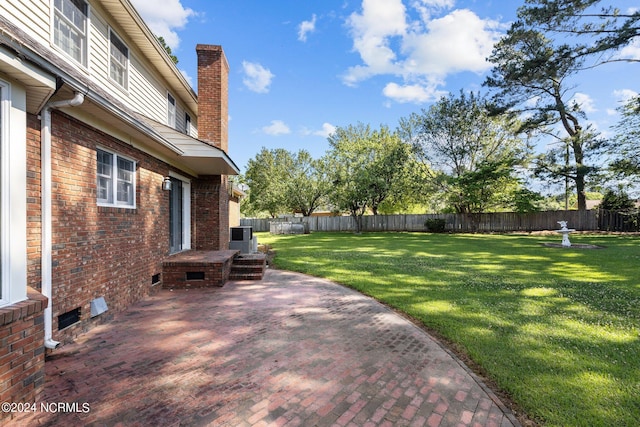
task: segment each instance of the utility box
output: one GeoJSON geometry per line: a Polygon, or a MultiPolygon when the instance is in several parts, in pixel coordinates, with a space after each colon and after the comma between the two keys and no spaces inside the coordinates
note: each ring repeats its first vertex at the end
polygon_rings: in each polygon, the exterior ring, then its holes
{"type": "Polygon", "coordinates": [[[237,227],[231,227],[230,232],[230,236],[231,240],[229,244],[229,249],[234,250],[238,250],[244,254],[252,253],[254,248],[258,246],[254,243],[253,231],[251,226],[239,226],[237,227]]]}

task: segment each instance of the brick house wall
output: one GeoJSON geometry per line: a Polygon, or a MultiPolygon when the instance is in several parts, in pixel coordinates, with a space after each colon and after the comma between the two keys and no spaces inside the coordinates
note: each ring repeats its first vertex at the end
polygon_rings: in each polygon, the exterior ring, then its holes
{"type": "MultiPolygon", "coordinates": [[[[200,44],[196,45],[198,73],[198,101],[199,109],[198,138],[228,153],[228,88],[229,66],[222,47],[218,45],[207,45],[200,44]]],[[[227,176],[201,176],[194,184],[194,207],[193,211],[196,215],[193,222],[197,228],[196,237],[193,241],[195,250],[218,250],[229,249],[229,182],[227,176]]]]}
{"type": "MultiPolygon", "coordinates": [[[[17,403],[35,402],[37,397],[43,391],[45,374],[44,369],[45,358],[43,313],[48,300],[35,290],[28,288],[27,296],[28,300],[0,309],[0,402],[17,403]]],[[[0,422],[13,417],[13,413],[2,411],[0,415],[0,422]]]]}
{"type": "Polygon", "coordinates": [[[40,173],[41,161],[40,136],[40,121],[36,115],[28,114],[27,117],[27,258],[27,285],[41,292],[41,259],[42,255],[41,240],[42,229],[41,206],[41,177],[40,173]]]}
{"type": "Polygon", "coordinates": [[[199,110],[198,133],[199,139],[208,142],[228,153],[228,88],[229,66],[222,47],[217,45],[204,45],[200,44],[196,46],[198,71],[198,98],[199,110]]]}
{"type": "MultiPolygon", "coordinates": [[[[162,261],[169,253],[169,192],[161,190],[161,182],[171,169],[167,164],[61,112],[52,111],[52,186],[53,190],[52,213],[52,289],[53,339],[62,342],[68,342],[95,324],[106,320],[152,292],[152,277],[162,272],[162,261]],[[130,209],[98,206],[96,191],[96,150],[98,146],[136,161],[136,209],[130,209]],[[80,308],[80,321],[58,332],[58,315],[80,308]],[[91,319],[90,302],[97,297],[104,297],[109,309],[106,313],[91,319]]],[[[31,119],[28,133],[33,135],[29,142],[30,162],[30,178],[28,182],[28,193],[33,195],[29,205],[31,227],[39,228],[39,154],[36,163],[33,158],[39,146],[39,121],[31,119]]],[[[38,231],[29,232],[29,283],[39,288],[40,236],[38,231]]]]}
{"type": "Polygon", "coordinates": [[[227,187],[228,185],[228,177],[217,175],[211,176],[201,177],[193,182],[193,211],[194,217],[192,222],[194,234],[193,243],[193,249],[198,250],[217,250],[228,249],[229,243],[229,199],[227,187]]]}
{"type": "MultiPolygon", "coordinates": [[[[172,172],[191,181],[191,241],[196,249],[216,250],[228,248],[229,235],[227,177],[216,175],[196,177],[192,175],[237,172],[237,168],[230,159],[207,147],[206,157],[178,149],[178,142],[201,149],[194,141],[183,142],[183,135],[165,140],[164,130],[158,133],[145,121],[163,120],[166,97],[162,93],[149,110],[146,102],[122,98],[122,93],[110,89],[100,77],[108,78],[108,62],[90,63],[91,73],[80,72],[70,61],[52,52],[45,26],[28,24],[41,22],[42,14],[24,10],[24,19],[13,19],[14,8],[0,7],[0,40],[6,48],[3,54],[15,55],[15,62],[2,62],[0,77],[10,82],[23,98],[15,107],[21,112],[11,121],[13,130],[26,133],[26,205],[18,202],[21,228],[26,206],[26,262],[27,300],[0,308],[0,402],[36,402],[44,386],[45,342],[45,310],[52,308],[52,340],[66,343],[93,326],[110,318],[160,287],[162,266],[170,251],[169,205],[170,191],[162,191],[162,180],[172,172]],[[136,165],[136,209],[97,206],[97,147],[134,160],[136,165]],[[41,121],[37,110],[47,119],[51,113],[51,211],[48,215],[49,190],[42,188],[41,149],[48,146],[50,135],[41,135],[41,121]],[[141,132],[149,136],[136,141],[141,149],[90,126],[93,120],[101,121],[102,126],[114,126],[119,135],[132,129],[131,138],[141,132]],[[91,318],[91,300],[102,296],[110,309],[102,315],[91,318]],[[73,311],[79,311],[79,321],[59,331],[58,316],[73,311]],[[84,94],[84,103],[71,112],[72,106],[59,103],[79,94],[84,94]],[[43,261],[46,267],[45,289],[51,284],[50,300],[43,296],[43,261]],[[33,28],[44,37],[33,40],[33,28]],[[144,152],[147,148],[167,162],[144,152]],[[47,236],[43,254],[43,228],[47,236]],[[168,151],[158,147],[176,145],[168,151]],[[51,234],[51,254],[48,239],[50,230],[51,234]],[[50,260],[51,283],[48,277],[50,260]]],[[[228,143],[228,64],[220,46],[198,45],[211,61],[205,60],[199,80],[203,89],[198,98],[172,67],[158,66],[154,53],[139,56],[142,68],[136,88],[144,92],[146,87],[163,88],[174,94],[180,111],[197,115],[198,128],[203,127],[201,139],[227,153],[228,143]]],[[[138,16],[106,14],[104,23],[132,25],[135,32],[138,16]]],[[[135,40],[137,53],[156,42],[155,38],[144,41],[144,30],[135,40]]],[[[121,11],[121,5],[97,1],[101,6],[95,13],[121,11]]],[[[100,41],[103,34],[91,27],[86,39],[100,41]]],[[[0,412],[0,426],[12,414],[0,412]]],[[[22,239],[15,255],[24,256],[22,239]]],[[[25,182],[19,180],[21,202],[25,182]]],[[[16,142],[2,139],[3,144],[16,142]]]]}

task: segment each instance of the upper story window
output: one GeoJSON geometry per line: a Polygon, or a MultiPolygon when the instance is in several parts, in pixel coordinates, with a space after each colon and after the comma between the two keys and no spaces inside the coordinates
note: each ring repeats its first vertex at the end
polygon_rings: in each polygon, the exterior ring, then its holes
{"type": "Polygon", "coordinates": [[[167,111],[168,111],[167,122],[168,126],[175,128],[176,126],[176,102],[174,97],[170,94],[168,94],[167,111]]]}
{"type": "Polygon", "coordinates": [[[134,161],[113,153],[101,149],[97,149],[97,200],[99,205],[119,207],[135,208],[135,175],[136,165],[134,161]]]}
{"type": "Polygon", "coordinates": [[[128,84],[129,49],[111,29],[110,32],[110,77],[122,87],[126,89],[128,84]]]}
{"type": "Polygon", "coordinates": [[[191,133],[191,116],[187,113],[185,113],[185,133],[188,135],[192,134],[191,133]]]}
{"type": "Polygon", "coordinates": [[[87,65],[88,17],[88,3],[82,0],[54,0],[54,15],[53,26],[54,44],[79,63],[85,66],[87,65]]]}

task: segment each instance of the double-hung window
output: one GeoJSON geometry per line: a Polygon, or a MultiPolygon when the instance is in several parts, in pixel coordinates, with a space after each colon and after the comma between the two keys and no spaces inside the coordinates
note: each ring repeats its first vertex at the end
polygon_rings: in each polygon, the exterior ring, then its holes
{"type": "Polygon", "coordinates": [[[111,152],[106,151],[101,149],[97,149],[97,200],[99,205],[131,208],[135,208],[136,199],[135,196],[135,175],[136,165],[134,161],[111,152]]]}
{"type": "Polygon", "coordinates": [[[167,125],[175,129],[176,125],[176,102],[174,97],[170,94],[168,94],[167,101],[167,109],[168,113],[167,118],[167,125]]]}
{"type": "Polygon", "coordinates": [[[86,1],[82,0],[54,0],[53,29],[54,44],[63,51],[83,66],[87,66],[88,16],[88,5],[86,1]]]}
{"type": "Polygon", "coordinates": [[[191,116],[187,113],[185,113],[185,134],[190,135],[191,133],[191,116]]]}
{"type": "Polygon", "coordinates": [[[110,29],[110,78],[114,81],[121,87],[126,89],[128,84],[128,74],[129,52],[128,48],[114,32],[110,29]]]}

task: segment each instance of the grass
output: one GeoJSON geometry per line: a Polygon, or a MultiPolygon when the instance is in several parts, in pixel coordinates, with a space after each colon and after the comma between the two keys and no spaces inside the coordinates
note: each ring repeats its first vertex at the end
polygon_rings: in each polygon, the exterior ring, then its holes
{"type": "Polygon", "coordinates": [[[603,245],[604,249],[583,250],[544,247],[543,242],[559,242],[560,236],[500,235],[456,235],[413,233],[376,233],[357,235],[342,233],[316,233],[309,235],[281,236],[259,233],[259,242],[271,245],[276,252],[275,267],[327,278],[359,290],[409,315],[450,342],[467,356],[533,420],[548,426],[637,426],[640,419],[640,238],[604,235],[571,235],[572,243],[603,245]]]}

